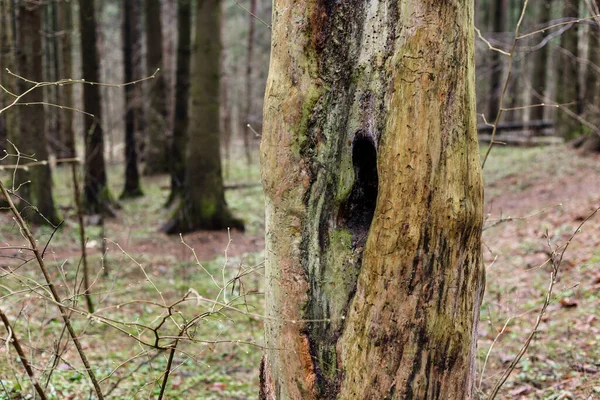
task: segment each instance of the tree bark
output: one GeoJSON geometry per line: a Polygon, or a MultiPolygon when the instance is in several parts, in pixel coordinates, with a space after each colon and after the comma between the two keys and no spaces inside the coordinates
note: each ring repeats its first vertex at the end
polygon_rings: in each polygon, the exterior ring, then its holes
{"type": "MultiPolygon", "coordinates": [[[[58,224],[59,220],[52,195],[52,176],[49,164],[45,163],[17,170],[15,187],[20,187],[18,193],[23,201],[21,203],[22,212],[28,221],[41,224],[47,220],[53,224],[58,224]]],[[[41,5],[27,4],[21,3],[19,7],[18,36],[19,49],[18,66],[18,74],[32,81],[41,82],[44,78],[42,49],[43,43],[42,17],[43,9],[41,5]]],[[[45,115],[43,103],[44,95],[42,90],[35,89],[21,99],[21,103],[37,103],[30,106],[18,106],[18,113],[20,120],[20,131],[15,135],[16,145],[20,153],[34,158],[39,161],[48,161],[47,141],[45,131],[45,115]]],[[[20,81],[18,93],[24,93],[31,85],[20,81]]],[[[18,163],[25,164],[32,160],[22,159],[18,163]]]]}
{"type": "Polygon", "coordinates": [[[261,399],[463,399],[471,397],[478,316],[484,288],[484,268],[480,257],[483,194],[476,129],[474,80],[473,3],[469,1],[381,1],[313,2],[284,0],[274,3],[272,31],[272,54],[265,98],[264,126],[261,147],[261,170],[266,199],[266,282],[265,355],[261,364],[261,399]]]}
{"type": "MultiPolygon", "coordinates": [[[[494,122],[499,111],[500,103],[499,103],[501,94],[503,74],[503,64],[502,55],[496,51],[491,51],[491,68],[492,72],[490,80],[490,94],[488,106],[488,113],[487,117],[488,121],[494,122]]],[[[506,0],[494,0],[493,24],[492,25],[493,31],[497,37],[504,32],[506,23],[507,5],[506,0]]]]}
{"type": "MultiPolygon", "coordinates": [[[[137,160],[136,135],[136,124],[139,120],[139,101],[141,97],[139,93],[140,85],[129,85],[124,87],[125,103],[125,179],[124,188],[120,198],[130,198],[142,196],[143,192],[141,188],[137,160]]],[[[128,0],[123,3],[123,23],[122,27],[123,41],[124,77],[126,83],[141,79],[141,73],[139,51],[139,46],[141,37],[140,30],[140,25],[138,20],[139,10],[138,0],[128,0]]]]}
{"type": "MultiPolygon", "coordinates": [[[[560,52],[557,75],[557,103],[562,105],[577,116],[581,115],[583,108],[581,98],[581,90],[579,80],[579,64],[578,59],[579,55],[578,46],[578,23],[574,23],[567,31],[562,34],[560,45],[560,52]]],[[[578,120],[563,110],[559,110],[557,114],[556,126],[557,132],[567,140],[574,138],[582,133],[582,125],[578,120]]],[[[578,9],[579,5],[579,0],[564,0],[563,17],[568,18],[577,19],[579,15],[578,9]]]]}
{"type": "Polygon", "coordinates": [[[221,17],[221,0],[205,0],[197,2],[193,68],[192,71],[190,119],[189,123],[184,184],[182,196],[175,208],[171,220],[161,229],[167,233],[174,234],[202,229],[213,230],[232,228],[243,229],[243,223],[232,216],[225,201],[220,154],[219,105],[221,41],[214,36],[220,32],[221,17]]]}
{"type": "MultiPolygon", "coordinates": [[[[114,213],[111,207],[111,196],[108,188],[104,156],[104,139],[103,134],[100,86],[92,84],[84,84],[83,89],[84,110],[95,117],[84,117],[85,154],[84,209],[89,213],[103,213],[111,215],[114,213]]],[[[83,79],[87,82],[99,82],[99,62],[97,45],[97,27],[95,13],[95,0],[79,0],[79,10],[81,37],[81,47],[83,79]]]]}
{"type": "MultiPolygon", "coordinates": [[[[148,82],[148,108],[146,113],[147,121],[146,129],[147,141],[144,174],[151,175],[169,172],[167,157],[167,136],[168,124],[167,91],[165,76],[163,72],[159,72],[154,79],[148,82]]],[[[160,0],[146,0],[145,14],[146,18],[146,32],[147,54],[146,62],[147,71],[150,75],[158,68],[163,68],[163,52],[162,48],[163,42],[160,0]]]]}
{"type": "Polygon", "coordinates": [[[184,186],[185,172],[185,148],[187,141],[189,92],[190,72],[191,38],[191,0],[178,0],[177,21],[178,31],[176,72],[175,103],[173,129],[170,157],[171,191],[169,198],[167,202],[167,206],[171,205],[181,194],[184,186]]]}

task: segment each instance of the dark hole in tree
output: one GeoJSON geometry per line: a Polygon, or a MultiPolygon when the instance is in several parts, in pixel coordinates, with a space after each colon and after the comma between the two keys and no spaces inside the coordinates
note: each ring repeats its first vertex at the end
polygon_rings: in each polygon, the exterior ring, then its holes
{"type": "Polygon", "coordinates": [[[355,136],[352,146],[352,159],[354,171],[354,183],[350,194],[346,203],[342,208],[342,218],[346,226],[353,235],[355,245],[363,244],[366,239],[373,217],[377,200],[378,188],[377,153],[373,139],[360,130],[355,136]]]}

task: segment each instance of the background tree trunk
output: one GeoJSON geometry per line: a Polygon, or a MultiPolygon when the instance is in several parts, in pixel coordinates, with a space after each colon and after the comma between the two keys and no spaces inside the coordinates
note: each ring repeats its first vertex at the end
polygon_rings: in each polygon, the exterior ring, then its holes
{"type": "MultiPolygon", "coordinates": [[[[585,75],[585,88],[583,113],[586,119],[598,126],[600,122],[600,118],[598,118],[600,114],[600,95],[597,93],[600,88],[599,72],[600,66],[600,18],[595,18],[594,23],[589,26],[588,45],[588,59],[590,64],[586,66],[585,75]]],[[[592,15],[596,15],[600,10],[600,0],[595,0],[590,3],[592,15]]]]}
{"type": "MultiPolygon", "coordinates": [[[[30,167],[26,169],[17,169],[15,187],[21,186],[18,193],[24,201],[22,205],[22,211],[29,221],[36,223],[43,223],[46,219],[55,225],[60,221],[52,198],[52,178],[50,165],[48,163],[30,167]],[[32,206],[38,209],[32,211],[32,206]]],[[[19,41],[18,74],[30,80],[37,82],[44,81],[42,49],[43,43],[42,17],[43,7],[39,5],[20,3],[18,29],[19,41]]],[[[16,146],[22,154],[32,157],[39,161],[48,161],[48,155],[47,142],[45,132],[45,119],[44,106],[40,104],[44,99],[43,90],[33,90],[21,100],[25,103],[38,103],[34,105],[17,107],[20,119],[20,130],[16,137],[16,146]]],[[[30,84],[20,81],[18,93],[23,93],[29,88],[30,84]]],[[[20,159],[20,165],[32,161],[27,159],[20,159]]]]}
{"type": "MultiPolygon", "coordinates": [[[[563,110],[559,110],[557,114],[556,127],[558,133],[566,139],[571,139],[582,133],[582,127],[576,116],[581,115],[582,111],[581,91],[579,80],[579,66],[578,59],[579,55],[578,46],[578,28],[579,24],[575,23],[561,35],[559,63],[558,61],[557,97],[556,102],[559,104],[566,104],[562,107],[569,110],[571,115],[567,112],[563,110]]],[[[579,15],[578,9],[579,5],[579,0],[564,0],[563,17],[576,19],[579,15]]]]}
{"type": "MultiPolygon", "coordinates": [[[[59,8],[58,13],[58,29],[62,32],[60,49],[62,54],[62,67],[60,71],[62,75],[61,78],[73,78],[72,43],[73,30],[72,1],[63,1],[58,4],[59,8]]],[[[62,138],[63,138],[64,151],[63,156],[69,158],[76,157],[75,138],[75,134],[73,124],[73,112],[63,110],[58,114],[61,120],[60,125],[63,130],[62,138]]],[[[60,88],[60,104],[70,107],[74,107],[73,92],[73,85],[65,85],[60,88]]]]}
{"type": "MultiPolygon", "coordinates": [[[[546,44],[534,54],[533,60],[532,89],[531,93],[530,104],[538,104],[544,102],[544,98],[546,94],[546,80],[548,72],[548,60],[549,44],[546,44]]],[[[551,18],[551,2],[547,1],[539,5],[537,12],[537,21],[536,28],[548,24],[551,18]]],[[[535,107],[530,110],[530,120],[544,120],[545,107],[535,107]]]]}
{"type": "Polygon", "coordinates": [[[288,0],[274,3],[272,55],[265,99],[264,127],[261,148],[261,168],[266,200],[266,352],[261,367],[261,399],[401,399],[418,398],[463,399],[471,397],[478,315],[484,287],[484,271],[480,253],[483,197],[475,114],[472,2],[422,1],[417,0],[361,2],[292,2],[288,0]]]}
{"type": "MultiPolygon", "coordinates": [[[[147,140],[144,173],[150,175],[169,172],[167,156],[167,136],[168,124],[167,91],[165,76],[164,72],[159,72],[154,79],[148,81],[148,108],[146,113],[147,121],[146,130],[147,140]]],[[[158,68],[163,68],[163,43],[160,0],[146,0],[145,15],[147,20],[145,25],[147,49],[146,62],[148,74],[152,74],[158,68]]]]}
{"type": "MultiPolygon", "coordinates": [[[[503,79],[503,65],[502,54],[496,51],[491,51],[491,65],[490,90],[488,108],[488,114],[486,117],[490,122],[494,122],[499,111],[499,102],[501,94],[503,79]]],[[[507,4],[507,0],[494,0],[494,12],[492,15],[492,28],[496,38],[500,37],[500,34],[504,32],[506,24],[507,4]]]]}
{"type": "Polygon", "coordinates": [[[220,155],[219,108],[220,70],[220,58],[221,46],[220,39],[214,36],[220,32],[221,17],[221,0],[197,1],[196,16],[196,27],[194,49],[194,60],[192,74],[190,122],[186,159],[183,196],[175,208],[172,219],[162,228],[166,232],[172,234],[182,233],[200,229],[217,230],[229,227],[243,229],[242,222],[232,217],[225,201],[220,155]]]}
{"type": "Polygon", "coordinates": [[[178,0],[177,24],[178,28],[177,55],[174,118],[170,157],[171,191],[167,205],[169,205],[177,198],[181,195],[183,189],[185,174],[185,148],[187,141],[189,92],[190,72],[191,36],[191,0],[178,0]]]}
{"type": "MultiPolygon", "coordinates": [[[[125,180],[123,192],[120,197],[125,198],[137,197],[143,195],[140,183],[137,161],[136,134],[136,121],[139,121],[139,107],[137,103],[140,99],[139,91],[140,85],[129,85],[124,88],[126,114],[125,115],[125,180]]],[[[139,51],[140,33],[140,25],[138,20],[139,10],[138,0],[128,0],[123,3],[123,23],[122,27],[123,39],[124,75],[125,82],[130,82],[141,78],[141,70],[140,66],[134,67],[134,63],[140,63],[139,51]]]]}
{"type": "MultiPolygon", "coordinates": [[[[1,20],[0,29],[0,77],[2,77],[2,83],[11,93],[16,93],[16,80],[8,75],[6,69],[16,72],[15,65],[15,51],[16,45],[14,32],[15,26],[14,10],[12,2],[2,1],[0,4],[0,16],[1,20]]],[[[4,155],[4,149],[14,154],[14,150],[8,144],[7,139],[14,141],[14,135],[18,130],[18,111],[12,110],[0,114],[0,153],[4,155]]],[[[0,107],[4,107],[8,105],[12,98],[4,91],[0,89],[0,107]]]]}
{"type": "Polygon", "coordinates": [[[248,127],[250,120],[252,100],[253,76],[252,72],[253,68],[254,37],[257,7],[257,0],[250,0],[250,6],[248,16],[249,20],[248,29],[248,35],[245,82],[246,86],[245,91],[246,97],[244,105],[243,124],[242,128],[246,160],[248,164],[252,164],[251,135],[251,131],[248,127]]]}
{"type": "MultiPolygon", "coordinates": [[[[89,117],[84,118],[85,150],[84,208],[90,213],[113,213],[110,206],[111,198],[107,183],[104,155],[104,139],[103,135],[101,101],[99,86],[87,84],[83,87],[84,110],[94,115],[93,119],[89,117]]],[[[94,0],[80,0],[79,7],[81,38],[80,37],[81,47],[83,78],[88,82],[99,82],[99,68],[98,51],[96,46],[97,40],[97,30],[94,0]]]]}

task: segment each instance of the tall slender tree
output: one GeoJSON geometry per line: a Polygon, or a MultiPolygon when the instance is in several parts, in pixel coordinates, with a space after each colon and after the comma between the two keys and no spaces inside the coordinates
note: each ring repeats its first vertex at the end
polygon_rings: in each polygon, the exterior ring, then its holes
{"type": "Polygon", "coordinates": [[[265,354],[261,366],[261,399],[470,399],[473,393],[474,363],[478,317],[484,286],[484,269],[481,259],[483,192],[476,128],[474,66],[473,1],[396,0],[331,2],[284,0],[274,2],[272,30],[272,54],[266,92],[261,155],[262,178],[266,199],[266,283],[265,354]]]}
{"type": "Polygon", "coordinates": [[[255,39],[254,41],[257,7],[257,0],[250,0],[250,7],[248,15],[248,39],[247,46],[246,69],[246,74],[245,78],[246,88],[245,92],[246,96],[244,104],[244,112],[242,120],[243,124],[242,128],[246,160],[249,165],[252,161],[252,156],[250,138],[250,130],[248,126],[250,123],[250,117],[252,112],[253,78],[253,65],[254,47],[255,39]]]}
{"type": "Polygon", "coordinates": [[[175,104],[172,139],[171,143],[170,160],[171,192],[167,202],[167,206],[171,205],[174,200],[179,197],[184,187],[185,171],[185,149],[187,140],[189,91],[190,75],[191,35],[191,0],[178,0],[177,22],[178,30],[176,74],[175,95],[175,104]]]}
{"type": "MultiPolygon", "coordinates": [[[[61,54],[61,73],[64,74],[62,78],[72,78],[73,74],[72,48],[73,26],[73,1],[63,1],[58,3],[58,28],[62,34],[60,46],[61,54]]],[[[60,125],[63,130],[63,143],[65,150],[64,156],[70,158],[76,156],[75,141],[75,134],[73,124],[73,113],[64,111],[58,114],[61,121],[60,125]]],[[[60,97],[59,104],[72,107],[74,103],[73,96],[73,89],[72,85],[64,85],[59,92],[60,97]]]]}
{"type": "MultiPolygon", "coordinates": [[[[34,90],[22,98],[22,102],[38,104],[29,107],[19,106],[20,130],[15,136],[17,148],[25,155],[31,156],[42,163],[37,164],[26,169],[17,169],[15,187],[20,187],[18,192],[23,200],[22,208],[30,221],[36,223],[42,223],[46,220],[54,224],[58,223],[59,219],[52,196],[52,176],[49,164],[42,162],[48,160],[47,142],[45,132],[45,113],[42,104],[44,99],[42,90],[34,90]]],[[[21,2],[19,6],[18,37],[19,50],[18,65],[19,74],[31,81],[40,82],[44,80],[42,54],[43,50],[42,29],[43,8],[41,4],[21,2]]],[[[19,92],[24,93],[28,88],[28,83],[21,81],[19,92]]],[[[25,163],[29,160],[20,160],[20,163],[25,163]]]]}
{"type": "MultiPolygon", "coordinates": [[[[562,34],[560,44],[560,52],[558,65],[557,94],[556,99],[557,103],[562,104],[563,109],[557,113],[556,126],[558,133],[566,139],[571,139],[582,133],[582,127],[578,119],[582,112],[583,108],[581,96],[581,89],[579,81],[579,52],[578,47],[579,37],[578,30],[579,24],[574,22],[567,31],[562,34]]],[[[579,0],[564,0],[563,16],[574,21],[579,17],[579,0]]]]}
{"type": "MultiPolygon", "coordinates": [[[[94,116],[84,118],[85,140],[85,172],[84,195],[84,207],[88,213],[98,213],[113,214],[111,203],[111,195],[108,188],[104,154],[104,142],[102,122],[102,114],[100,90],[99,85],[87,84],[83,86],[84,111],[94,116]]],[[[97,29],[94,0],[79,0],[79,15],[81,35],[80,41],[81,47],[83,79],[87,82],[99,82],[99,62],[97,46],[97,29]]]]}
{"type": "MultiPolygon", "coordinates": [[[[147,124],[145,131],[147,137],[144,173],[149,175],[169,172],[167,156],[168,142],[167,134],[168,128],[167,87],[164,73],[158,73],[156,77],[148,82],[148,106],[146,114],[147,124]]],[[[163,42],[160,0],[146,0],[145,12],[146,22],[145,26],[146,34],[146,50],[147,54],[146,63],[148,74],[163,66],[163,42]]]]}
{"type": "MultiPolygon", "coordinates": [[[[502,55],[496,51],[491,51],[491,69],[490,88],[488,108],[488,113],[487,117],[489,121],[494,121],[499,111],[501,90],[501,85],[503,77],[503,64],[502,55]]],[[[494,12],[491,14],[492,22],[492,28],[494,33],[497,37],[504,32],[506,24],[507,6],[507,0],[494,0],[493,4],[494,8],[494,12]]]]}
{"type": "MultiPolygon", "coordinates": [[[[17,38],[16,31],[16,14],[13,2],[5,1],[0,1],[0,16],[2,20],[2,24],[0,24],[0,75],[2,78],[2,83],[6,89],[12,93],[17,93],[16,80],[8,75],[7,70],[16,71],[16,42],[17,38]]],[[[18,113],[15,109],[0,114],[0,153],[4,154],[2,150],[12,150],[6,141],[11,139],[14,143],[16,133],[19,131],[19,124],[18,113]]],[[[3,107],[8,106],[9,102],[13,100],[4,90],[0,90],[0,102],[3,107]]]]}
{"type": "MultiPolygon", "coordinates": [[[[139,128],[139,99],[140,101],[139,85],[127,85],[124,90],[126,111],[125,116],[125,183],[121,198],[126,198],[137,197],[143,195],[140,183],[137,161],[136,134],[136,128],[139,128]]],[[[140,57],[140,25],[138,20],[139,12],[139,5],[138,0],[128,0],[123,3],[123,23],[122,27],[123,41],[124,77],[126,82],[130,82],[141,78],[140,57]]]]}
{"type": "Polygon", "coordinates": [[[225,201],[220,154],[219,105],[221,41],[214,36],[220,32],[221,16],[221,0],[216,0],[197,1],[193,68],[191,74],[191,106],[183,192],[170,220],[163,228],[165,232],[173,234],[202,229],[216,230],[228,228],[243,228],[243,223],[232,216],[225,201]]]}
{"type": "MultiPolygon", "coordinates": [[[[532,75],[532,87],[530,103],[533,104],[538,104],[543,101],[546,95],[546,86],[548,71],[548,59],[549,45],[545,45],[534,53],[532,75]]],[[[550,1],[544,1],[537,8],[537,26],[547,25],[551,18],[552,2],[550,1]]],[[[530,112],[530,120],[544,120],[545,107],[533,107],[530,112]]]]}

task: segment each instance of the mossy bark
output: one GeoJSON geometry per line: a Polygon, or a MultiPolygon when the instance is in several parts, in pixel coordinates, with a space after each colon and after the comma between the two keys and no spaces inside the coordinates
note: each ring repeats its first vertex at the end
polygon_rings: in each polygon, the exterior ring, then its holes
{"type": "MultiPolygon", "coordinates": [[[[168,128],[167,89],[165,75],[162,71],[157,74],[155,78],[147,82],[148,87],[147,118],[147,123],[145,131],[147,137],[144,174],[151,175],[169,172],[167,156],[167,134],[168,128]]],[[[163,68],[163,41],[160,0],[146,0],[145,9],[146,22],[145,26],[147,47],[146,64],[147,71],[150,75],[158,68],[163,68]]]]}
{"type": "MultiPolygon", "coordinates": [[[[20,208],[25,219],[34,223],[44,223],[46,220],[56,225],[59,221],[52,194],[52,177],[49,163],[28,167],[27,169],[17,169],[15,187],[20,187],[17,192],[22,200],[20,208]]],[[[19,10],[18,33],[19,52],[18,63],[18,74],[32,81],[39,82],[43,81],[42,41],[42,15],[43,9],[41,5],[29,5],[21,4],[19,10]]],[[[30,106],[19,106],[18,111],[20,122],[20,131],[15,135],[16,145],[20,153],[33,157],[39,161],[48,161],[47,140],[45,130],[45,116],[44,107],[38,104],[30,106]]],[[[42,103],[44,99],[42,90],[33,90],[22,99],[22,103],[42,103]]],[[[19,92],[24,92],[32,85],[21,81],[19,92]]],[[[18,162],[23,165],[31,161],[27,159],[22,159],[18,162]]]]}
{"type": "Polygon", "coordinates": [[[167,233],[174,234],[203,229],[216,230],[228,228],[244,229],[241,221],[232,217],[225,201],[220,154],[219,102],[221,42],[215,35],[220,32],[221,14],[221,0],[197,1],[194,52],[194,60],[192,72],[190,121],[189,123],[184,185],[180,201],[175,205],[172,217],[162,230],[167,233]]]}
{"type": "MultiPolygon", "coordinates": [[[[576,23],[561,35],[560,48],[560,55],[558,65],[558,72],[556,102],[571,112],[559,109],[557,113],[556,126],[557,132],[567,140],[573,139],[583,133],[582,125],[576,118],[582,114],[583,108],[579,78],[579,71],[578,30],[579,24],[576,23]]],[[[567,17],[576,19],[579,15],[579,0],[564,0],[563,17],[567,17]]]]}
{"type": "MultiPolygon", "coordinates": [[[[132,198],[142,196],[143,192],[141,188],[137,158],[136,135],[136,125],[139,125],[139,113],[140,85],[129,85],[124,88],[125,102],[125,179],[124,188],[120,198],[132,198]]],[[[138,0],[128,0],[123,3],[123,20],[122,29],[123,39],[124,77],[126,82],[129,82],[141,79],[140,52],[139,53],[141,35],[140,32],[140,24],[138,20],[139,12],[139,5],[138,0]]]]}
{"type": "MultiPolygon", "coordinates": [[[[83,208],[89,213],[100,213],[113,214],[112,207],[112,198],[107,185],[107,180],[104,155],[104,140],[103,131],[100,86],[92,84],[84,84],[83,91],[84,110],[95,117],[84,117],[85,153],[85,171],[83,208]]],[[[80,0],[79,5],[80,34],[83,79],[88,82],[99,82],[99,61],[97,44],[97,29],[94,0],[80,0]]]]}
{"type": "Polygon", "coordinates": [[[261,397],[268,399],[405,399],[416,398],[461,399],[471,397],[478,315],[484,287],[484,270],[480,256],[483,194],[476,130],[474,85],[473,3],[465,0],[437,1],[430,0],[318,2],[277,1],[273,10],[272,56],[266,92],[261,157],[262,178],[266,197],[266,352],[261,365],[261,397]]]}
{"type": "Polygon", "coordinates": [[[171,205],[173,201],[179,197],[182,193],[185,176],[185,148],[187,141],[189,88],[190,76],[191,34],[191,0],[178,0],[177,24],[178,28],[177,57],[175,95],[175,103],[173,129],[170,158],[171,192],[167,202],[167,206],[171,205]]]}

